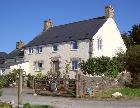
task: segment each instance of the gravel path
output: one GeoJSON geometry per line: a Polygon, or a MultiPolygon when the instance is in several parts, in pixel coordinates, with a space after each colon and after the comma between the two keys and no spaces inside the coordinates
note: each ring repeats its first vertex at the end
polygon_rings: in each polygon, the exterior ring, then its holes
{"type": "MultiPolygon", "coordinates": [[[[25,103],[38,104],[55,106],[57,108],[140,108],[140,101],[99,101],[83,99],[68,98],[60,97],[43,96],[34,96],[32,95],[33,93],[31,89],[25,89],[24,88],[22,97],[23,103],[25,103]]],[[[17,88],[4,88],[3,90],[2,88],[3,94],[0,98],[0,100],[5,101],[9,101],[7,102],[14,100],[17,104],[17,88]]]]}

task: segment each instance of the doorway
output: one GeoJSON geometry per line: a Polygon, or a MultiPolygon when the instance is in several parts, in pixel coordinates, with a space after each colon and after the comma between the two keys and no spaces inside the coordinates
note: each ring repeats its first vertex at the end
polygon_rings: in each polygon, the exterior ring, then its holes
{"type": "Polygon", "coordinates": [[[54,72],[58,72],[59,70],[59,60],[55,61],[51,61],[53,62],[53,70],[54,72]]]}

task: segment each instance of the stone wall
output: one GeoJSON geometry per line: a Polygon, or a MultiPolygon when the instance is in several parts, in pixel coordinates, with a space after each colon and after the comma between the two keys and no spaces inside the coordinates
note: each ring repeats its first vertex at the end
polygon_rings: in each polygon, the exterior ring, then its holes
{"type": "Polygon", "coordinates": [[[94,92],[101,90],[103,90],[118,86],[118,82],[114,79],[110,79],[110,78],[103,76],[98,77],[100,76],[89,77],[84,75],[79,75],[78,84],[78,86],[77,84],[79,90],[77,91],[80,93],[78,93],[81,98],[81,95],[90,95],[94,94],[94,92]]]}

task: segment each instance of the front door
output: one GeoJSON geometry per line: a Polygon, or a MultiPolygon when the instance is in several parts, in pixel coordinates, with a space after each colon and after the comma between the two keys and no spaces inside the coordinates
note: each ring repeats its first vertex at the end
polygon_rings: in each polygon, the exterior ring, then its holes
{"type": "Polygon", "coordinates": [[[53,61],[53,70],[54,72],[58,72],[59,70],[59,61],[57,60],[58,61],[53,61]]]}

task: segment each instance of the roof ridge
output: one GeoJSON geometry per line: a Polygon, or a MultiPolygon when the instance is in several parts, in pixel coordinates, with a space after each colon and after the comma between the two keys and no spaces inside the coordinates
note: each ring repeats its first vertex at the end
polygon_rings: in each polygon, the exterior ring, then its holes
{"type": "Polygon", "coordinates": [[[34,36],[34,39],[28,42],[25,46],[25,48],[28,47],[41,45],[48,44],[63,42],[74,40],[82,40],[86,38],[87,39],[91,39],[94,35],[94,34],[98,32],[98,31],[107,20],[104,16],[100,16],[102,17],[98,17],[84,20],[70,23],[61,25],[55,26],[45,31],[40,32],[35,38],[34,36]],[[90,35],[85,35],[88,33],[90,35]]]}
{"type": "MultiPolygon", "coordinates": [[[[72,24],[83,22],[93,20],[98,19],[102,20],[101,19],[105,20],[106,19],[105,16],[100,16],[102,17],[97,17],[83,20],[79,21],[76,21],[64,24],[51,27],[49,30],[50,30],[54,28],[60,27],[72,24]]],[[[48,30],[44,31],[40,32],[42,33],[43,32],[47,32],[48,30]]]]}

